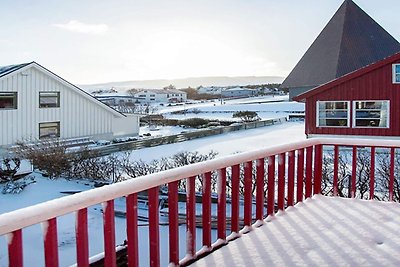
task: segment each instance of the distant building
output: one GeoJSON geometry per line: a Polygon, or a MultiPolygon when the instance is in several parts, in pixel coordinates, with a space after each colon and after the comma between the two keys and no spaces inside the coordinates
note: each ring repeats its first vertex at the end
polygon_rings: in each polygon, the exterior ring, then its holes
{"type": "Polygon", "coordinates": [[[337,11],[294,68],[282,84],[280,88],[289,88],[289,98],[292,99],[293,97],[332,80],[382,59],[400,51],[400,44],[386,31],[367,14],[351,0],[345,0],[337,11]]]}
{"type": "Polygon", "coordinates": [[[135,93],[134,96],[136,98],[142,103],[153,103],[157,102],[166,103],[174,103],[183,102],[187,101],[187,94],[186,92],[175,89],[142,89],[135,93]]]}
{"type": "Polygon", "coordinates": [[[198,94],[202,94],[217,95],[221,95],[222,90],[226,90],[225,89],[224,87],[217,87],[213,86],[207,87],[200,86],[197,90],[198,94]]]}
{"type": "Polygon", "coordinates": [[[33,140],[56,137],[66,139],[84,137],[90,137],[96,139],[111,139],[117,136],[137,135],[139,130],[139,115],[126,115],[119,112],[102,103],[87,93],[35,62],[22,64],[0,67],[0,146],[9,145],[22,140],[33,140]]]}
{"type": "Polygon", "coordinates": [[[222,94],[222,97],[227,98],[233,98],[244,97],[248,97],[253,96],[258,94],[259,93],[255,90],[249,89],[248,88],[234,87],[235,88],[231,88],[223,90],[221,94],[222,94]]]}
{"type": "Polygon", "coordinates": [[[115,92],[108,93],[110,92],[92,92],[92,94],[95,98],[104,103],[108,105],[113,107],[123,105],[139,103],[145,99],[143,98],[139,98],[131,95],[125,92],[119,92],[115,91],[115,92]]]}

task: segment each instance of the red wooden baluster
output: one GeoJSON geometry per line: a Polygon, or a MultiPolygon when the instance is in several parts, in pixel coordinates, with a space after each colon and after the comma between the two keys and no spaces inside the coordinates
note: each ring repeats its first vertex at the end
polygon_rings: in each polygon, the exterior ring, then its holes
{"type": "Polygon", "coordinates": [[[85,207],[84,209],[78,210],[76,214],[76,242],[77,262],[77,266],[80,267],[85,267],[89,266],[89,258],[88,235],[88,225],[87,210],[85,207]]]}
{"type": "Polygon", "coordinates": [[[218,222],[218,229],[217,234],[219,239],[225,240],[226,238],[226,168],[223,168],[219,170],[218,181],[218,202],[217,206],[218,222]]]}
{"type": "Polygon", "coordinates": [[[148,200],[149,208],[148,206],[149,222],[149,234],[150,264],[151,267],[160,267],[160,249],[159,226],[159,187],[155,187],[148,190],[148,200]]]}
{"type": "Polygon", "coordinates": [[[312,193],[312,170],[313,152],[313,147],[311,146],[306,148],[306,177],[305,194],[305,198],[307,198],[311,197],[312,193]]]}
{"type": "Polygon", "coordinates": [[[202,205],[203,210],[202,215],[203,231],[202,229],[203,241],[203,246],[210,247],[211,247],[211,172],[204,173],[203,182],[202,192],[203,196],[202,205]]]}
{"type": "Polygon", "coordinates": [[[257,160],[256,164],[257,168],[256,185],[256,219],[258,220],[262,220],[264,215],[264,179],[265,175],[264,164],[264,158],[262,158],[257,160]]]}
{"type": "Polygon", "coordinates": [[[169,262],[175,265],[179,264],[179,225],[178,202],[178,181],[168,183],[168,209],[169,231],[169,262]]]}
{"type": "Polygon", "coordinates": [[[297,188],[296,203],[304,201],[303,200],[303,187],[304,181],[303,183],[304,177],[304,149],[302,148],[298,150],[297,157],[297,188]]]}
{"type": "Polygon", "coordinates": [[[268,188],[267,207],[267,215],[273,215],[275,212],[275,191],[274,193],[275,187],[275,157],[274,155],[268,157],[268,188]]]}
{"type": "Polygon", "coordinates": [[[9,239],[8,244],[8,250],[9,266],[22,267],[23,265],[23,256],[22,235],[22,229],[20,229],[8,234],[7,237],[9,239]]]}
{"type": "Polygon", "coordinates": [[[116,266],[116,254],[115,231],[115,223],[114,204],[114,200],[110,200],[104,203],[103,202],[104,215],[103,213],[104,229],[104,251],[105,255],[104,260],[105,266],[116,266]]]}
{"type": "Polygon", "coordinates": [[[288,191],[287,202],[288,206],[293,206],[294,204],[294,183],[295,163],[295,151],[290,151],[288,154],[288,191]]]}
{"type": "Polygon", "coordinates": [[[374,197],[375,178],[375,147],[371,147],[371,154],[370,171],[370,194],[369,199],[373,199],[374,197]]]}
{"type": "Polygon", "coordinates": [[[57,230],[57,225],[56,218],[53,218],[48,220],[48,221],[43,223],[44,229],[44,239],[45,261],[45,266],[48,267],[57,267],[59,266],[58,257],[58,251],[57,230]]]}
{"type": "Polygon", "coordinates": [[[187,179],[187,193],[186,198],[187,202],[186,205],[186,209],[187,217],[186,215],[187,231],[187,254],[193,257],[195,255],[196,249],[196,213],[195,215],[196,208],[195,181],[195,177],[191,177],[187,179]]]}
{"type": "Polygon", "coordinates": [[[355,198],[356,192],[356,177],[357,171],[356,173],[357,161],[357,147],[355,146],[353,146],[352,151],[352,168],[351,185],[351,198],[355,198]]]}
{"type": "Polygon", "coordinates": [[[239,192],[240,172],[240,165],[236,165],[232,166],[232,187],[231,206],[232,210],[231,211],[231,231],[237,233],[239,230],[239,192]]]}
{"type": "Polygon", "coordinates": [[[394,182],[394,178],[395,162],[395,148],[391,148],[390,157],[390,172],[389,189],[389,201],[393,201],[394,182]]]}
{"type": "Polygon", "coordinates": [[[333,182],[333,195],[336,196],[338,195],[338,176],[339,158],[339,148],[336,144],[334,147],[334,165],[333,182]]]}
{"type": "Polygon", "coordinates": [[[284,210],[285,192],[285,157],[286,157],[285,153],[282,153],[278,155],[278,200],[277,202],[279,211],[280,210],[284,210]]]}
{"type": "Polygon", "coordinates": [[[249,226],[252,224],[252,162],[250,161],[245,163],[244,164],[244,225],[249,226]]]}
{"type": "Polygon", "coordinates": [[[126,203],[127,237],[127,245],[128,267],[134,267],[139,266],[138,239],[138,219],[137,194],[135,193],[127,196],[126,199],[126,203]]]}
{"type": "Polygon", "coordinates": [[[314,194],[320,194],[321,192],[321,186],[322,174],[322,170],[323,152],[322,145],[316,145],[315,147],[315,151],[314,170],[314,194]]]}

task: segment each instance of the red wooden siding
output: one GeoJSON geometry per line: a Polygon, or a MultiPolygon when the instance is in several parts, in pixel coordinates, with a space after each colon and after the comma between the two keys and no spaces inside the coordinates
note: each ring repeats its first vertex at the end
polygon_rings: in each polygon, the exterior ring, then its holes
{"type": "Polygon", "coordinates": [[[306,134],[348,135],[373,136],[400,136],[400,84],[392,84],[392,64],[396,63],[400,63],[400,59],[390,62],[370,72],[364,74],[360,76],[354,75],[354,78],[339,84],[334,85],[330,88],[319,93],[310,96],[306,98],[306,125],[305,130],[306,134]],[[351,102],[349,109],[350,115],[350,127],[343,128],[329,127],[317,127],[317,101],[356,101],[358,100],[389,100],[389,128],[353,128],[353,106],[351,102]]]}

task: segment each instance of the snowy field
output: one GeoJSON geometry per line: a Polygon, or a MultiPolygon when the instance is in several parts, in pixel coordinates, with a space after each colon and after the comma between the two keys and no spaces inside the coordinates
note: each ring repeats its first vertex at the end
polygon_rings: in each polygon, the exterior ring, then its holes
{"type": "Polygon", "coordinates": [[[217,157],[242,152],[258,149],[265,147],[303,140],[307,138],[304,133],[304,122],[283,122],[285,123],[248,130],[235,131],[225,134],[207,137],[184,142],[154,147],[133,151],[131,155],[131,159],[138,160],[149,161],[163,157],[171,156],[179,152],[188,151],[197,151],[204,154],[213,151],[218,152],[217,157]]]}
{"type": "MultiPolygon", "coordinates": [[[[257,149],[264,147],[305,139],[303,122],[289,122],[282,124],[249,130],[245,130],[178,143],[142,149],[132,152],[131,158],[147,161],[176,154],[180,151],[197,151],[201,153],[207,153],[212,150],[218,152],[220,156],[257,149]]],[[[15,195],[8,195],[0,194],[0,203],[8,203],[0,206],[0,214],[56,198],[64,196],[63,191],[79,191],[93,188],[93,183],[88,181],[69,181],[65,179],[60,179],[52,181],[37,174],[33,174],[34,183],[27,186],[22,193],[15,195]]],[[[69,266],[75,262],[75,247],[74,214],[69,214],[58,219],[60,266],[69,266]]],[[[36,225],[23,230],[25,262],[25,266],[42,266],[44,261],[43,250],[42,231],[40,225],[36,225]]],[[[88,208],[90,248],[90,255],[95,255],[103,251],[102,220],[101,205],[88,208]]],[[[139,227],[140,253],[142,261],[140,265],[147,265],[148,253],[148,227],[144,225],[139,227]]],[[[168,230],[167,226],[161,226],[160,236],[161,240],[161,258],[165,267],[168,257],[167,253],[168,241],[168,230]]],[[[117,244],[121,244],[125,235],[125,220],[121,218],[116,218],[116,238],[117,244]]],[[[0,266],[7,266],[6,240],[3,236],[0,240],[0,266]]],[[[180,256],[184,256],[185,226],[179,227],[181,240],[180,256]]],[[[116,207],[123,205],[123,199],[116,200],[116,207]]],[[[201,237],[201,229],[197,229],[197,234],[201,237]]],[[[201,246],[199,238],[197,246],[198,250],[201,246]]]]}
{"type": "Polygon", "coordinates": [[[153,130],[148,126],[142,126],[141,128],[140,126],[139,134],[142,135],[150,133],[152,135],[151,136],[155,137],[162,136],[175,135],[179,134],[183,132],[189,132],[196,131],[199,129],[191,128],[185,128],[178,126],[168,126],[158,127],[158,130],[153,130]]]}
{"type": "Polygon", "coordinates": [[[240,120],[232,117],[233,114],[238,111],[256,111],[261,119],[271,119],[283,117],[287,117],[290,113],[297,112],[304,112],[304,103],[288,102],[288,96],[265,96],[263,97],[259,97],[231,100],[227,100],[222,103],[217,100],[213,102],[200,103],[188,105],[189,104],[161,108],[158,112],[171,119],[179,119],[198,118],[213,119],[231,121],[238,121],[240,120]],[[185,114],[171,114],[175,111],[181,111],[186,110],[185,114]]]}

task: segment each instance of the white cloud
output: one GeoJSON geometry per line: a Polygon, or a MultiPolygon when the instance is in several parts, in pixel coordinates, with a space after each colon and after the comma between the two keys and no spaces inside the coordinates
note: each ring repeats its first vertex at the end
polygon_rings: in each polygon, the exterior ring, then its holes
{"type": "Polygon", "coordinates": [[[54,26],[59,28],[73,32],[83,33],[90,34],[103,34],[108,31],[109,27],[105,24],[88,24],[80,22],[76,20],[72,20],[67,23],[63,24],[54,24],[54,26]]]}

